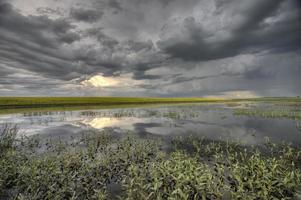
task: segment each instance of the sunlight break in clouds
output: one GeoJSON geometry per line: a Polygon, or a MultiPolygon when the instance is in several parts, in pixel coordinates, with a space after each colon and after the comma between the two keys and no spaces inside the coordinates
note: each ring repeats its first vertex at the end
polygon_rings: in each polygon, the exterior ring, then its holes
{"type": "Polygon", "coordinates": [[[114,86],[118,85],[119,82],[113,78],[107,77],[105,77],[101,75],[96,75],[87,80],[82,81],[81,83],[85,86],[101,87],[107,87],[114,86]]]}
{"type": "Polygon", "coordinates": [[[79,82],[82,83],[80,84],[86,87],[97,88],[126,88],[128,89],[134,87],[138,87],[143,84],[144,84],[144,81],[136,80],[133,79],[133,75],[131,74],[125,74],[118,76],[106,77],[102,75],[104,74],[98,74],[84,80],[84,81],[79,82]]]}

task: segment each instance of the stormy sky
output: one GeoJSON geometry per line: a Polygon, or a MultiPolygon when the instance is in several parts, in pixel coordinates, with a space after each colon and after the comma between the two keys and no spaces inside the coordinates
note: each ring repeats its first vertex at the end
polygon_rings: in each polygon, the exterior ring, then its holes
{"type": "Polygon", "coordinates": [[[246,97],[269,96],[294,96],[301,95],[301,4],[299,0],[84,0],[0,0],[0,96],[160,96],[164,97],[197,96],[246,97]]]}

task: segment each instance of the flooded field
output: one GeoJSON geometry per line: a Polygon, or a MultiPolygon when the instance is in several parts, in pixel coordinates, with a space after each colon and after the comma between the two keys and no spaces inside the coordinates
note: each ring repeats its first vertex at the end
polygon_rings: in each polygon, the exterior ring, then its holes
{"type": "Polygon", "coordinates": [[[129,199],[266,199],[301,199],[301,108],[299,104],[278,104],[271,102],[256,102],[243,101],[227,103],[163,104],[101,109],[80,109],[64,111],[51,110],[35,111],[30,110],[11,113],[0,114],[0,199],[129,199]]]}
{"type": "Polygon", "coordinates": [[[67,111],[55,111],[27,112],[11,114],[4,114],[0,115],[0,125],[11,124],[17,125],[20,130],[19,135],[31,136],[32,135],[39,135],[43,137],[68,137],[88,131],[93,130],[106,130],[116,133],[123,133],[131,131],[141,137],[152,136],[176,136],[195,135],[205,138],[203,139],[230,141],[236,140],[244,144],[251,145],[263,143],[266,137],[270,138],[274,142],[289,142],[297,145],[301,144],[301,130],[300,126],[301,118],[301,108],[260,103],[242,103],[222,104],[192,104],[158,105],[141,107],[120,108],[67,111]]]}

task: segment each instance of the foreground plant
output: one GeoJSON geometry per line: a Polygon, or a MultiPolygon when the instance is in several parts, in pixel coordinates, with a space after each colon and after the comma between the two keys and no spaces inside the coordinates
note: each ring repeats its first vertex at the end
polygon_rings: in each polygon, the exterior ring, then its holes
{"type": "MultiPolygon", "coordinates": [[[[110,132],[92,132],[77,137],[71,142],[50,140],[44,141],[32,138],[15,139],[15,134],[10,135],[9,142],[1,142],[0,177],[0,199],[112,199],[116,198],[125,199],[297,199],[300,191],[301,181],[301,149],[286,144],[278,145],[268,142],[265,146],[255,147],[244,147],[237,143],[210,141],[189,137],[172,139],[172,152],[168,153],[161,150],[161,139],[139,139],[130,133],[124,137],[119,139],[113,138],[110,132]]],[[[6,141],[8,130],[2,135],[0,141],[6,141]]]]}
{"type": "Polygon", "coordinates": [[[136,199],[140,197],[144,199],[291,199],[296,198],[301,188],[301,172],[299,167],[297,167],[295,162],[301,162],[300,151],[287,145],[280,146],[268,144],[264,147],[272,151],[278,150],[277,156],[270,151],[268,155],[261,153],[257,148],[251,148],[247,149],[237,144],[232,144],[220,142],[208,142],[195,138],[191,139],[183,139],[174,141],[177,150],[167,159],[161,159],[161,161],[152,163],[149,167],[145,167],[131,166],[130,177],[125,185],[127,193],[127,199],[136,199]],[[189,143],[194,143],[193,147],[186,146],[189,143]]]}

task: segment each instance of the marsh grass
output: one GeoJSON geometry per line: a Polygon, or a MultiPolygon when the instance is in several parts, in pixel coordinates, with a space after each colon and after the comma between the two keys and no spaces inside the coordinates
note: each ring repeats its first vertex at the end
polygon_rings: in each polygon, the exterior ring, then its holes
{"type": "Polygon", "coordinates": [[[3,129],[0,140],[1,155],[0,164],[0,199],[112,199],[116,198],[123,199],[292,199],[297,198],[301,183],[301,149],[287,144],[274,144],[267,140],[265,146],[255,147],[245,147],[238,143],[215,141],[208,141],[195,137],[187,137],[173,138],[170,145],[172,150],[168,152],[162,151],[163,139],[140,139],[131,132],[121,138],[113,138],[110,132],[92,132],[81,135],[68,142],[57,140],[42,141],[37,138],[24,138],[16,139],[17,128],[10,126],[3,129]]]}
{"type": "Polygon", "coordinates": [[[301,120],[301,112],[300,110],[288,109],[284,109],[280,110],[276,109],[273,110],[269,109],[235,109],[234,112],[235,115],[240,115],[253,116],[265,118],[285,118],[297,120],[301,120]]]}
{"type": "Polygon", "coordinates": [[[15,137],[16,139],[17,131],[18,129],[16,125],[12,126],[14,125],[5,124],[0,130],[0,157],[6,153],[6,152],[14,147],[15,137]]]}
{"type": "Polygon", "coordinates": [[[301,122],[299,121],[297,121],[296,126],[296,127],[300,132],[301,130],[301,122]]]}

